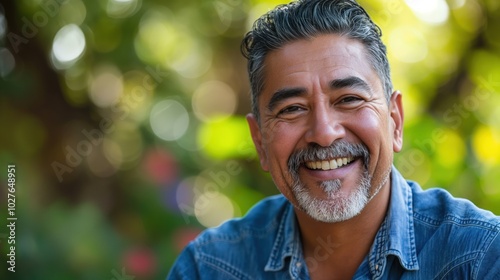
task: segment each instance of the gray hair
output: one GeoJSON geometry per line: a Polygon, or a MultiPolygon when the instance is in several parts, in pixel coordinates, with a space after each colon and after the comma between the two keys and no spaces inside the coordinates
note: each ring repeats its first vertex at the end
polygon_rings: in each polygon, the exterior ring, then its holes
{"type": "Polygon", "coordinates": [[[251,88],[252,111],[257,119],[260,120],[258,104],[258,99],[264,84],[264,61],[266,56],[270,51],[281,48],[287,43],[301,39],[311,38],[323,34],[337,34],[358,40],[366,47],[371,65],[381,79],[387,103],[392,95],[392,84],[390,74],[390,68],[387,57],[386,48],[381,39],[382,33],[380,29],[370,18],[366,11],[353,0],[299,0],[284,5],[280,5],[257,19],[252,28],[245,36],[242,42],[241,51],[248,60],[248,71],[251,88]]]}

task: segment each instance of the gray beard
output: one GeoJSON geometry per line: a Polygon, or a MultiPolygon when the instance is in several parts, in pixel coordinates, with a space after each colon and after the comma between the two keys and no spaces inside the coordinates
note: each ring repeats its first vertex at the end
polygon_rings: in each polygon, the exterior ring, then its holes
{"type": "Polygon", "coordinates": [[[372,187],[372,177],[368,171],[369,153],[367,148],[361,144],[351,144],[345,141],[341,140],[334,143],[329,147],[324,147],[314,146],[294,153],[289,160],[288,164],[290,174],[294,183],[291,190],[298,204],[298,207],[314,219],[321,222],[332,223],[348,220],[358,215],[366,206],[378,193],[388,179],[391,171],[391,167],[389,167],[382,180],[378,186],[374,187],[374,191],[370,194],[372,187]],[[356,188],[350,193],[347,196],[341,193],[342,181],[339,179],[321,182],[320,186],[326,195],[326,198],[313,197],[310,191],[300,180],[298,174],[298,170],[302,162],[309,160],[323,159],[345,155],[360,157],[363,162],[363,171],[356,188]]]}
{"type": "Polygon", "coordinates": [[[371,177],[366,170],[365,170],[356,189],[351,193],[345,196],[340,193],[342,183],[340,179],[329,181],[324,181],[320,185],[327,197],[326,199],[313,197],[308,189],[304,186],[300,180],[296,180],[292,187],[292,191],[298,203],[299,208],[305,212],[314,219],[322,222],[333,223],[348,220],[359,214],[365,207],[369,201],[376,193],[370,197],[371,177]]]}

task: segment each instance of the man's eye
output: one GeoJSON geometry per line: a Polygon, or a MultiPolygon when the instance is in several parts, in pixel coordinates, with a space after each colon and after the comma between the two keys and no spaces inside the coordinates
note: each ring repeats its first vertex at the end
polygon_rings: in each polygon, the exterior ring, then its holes
{"type": "Polygon", "coordinates": [[[278,112],[278,115],[291,113],[299,111],[302,111],[303,109],[302,107],[296,106],[290,106],[288,107],[287,107],[283,109],[278,112]]]}
{"type": "Polygon", "coordinates": [[[349,97],[342,98],[340,101],[340,103],[349,103],[359,101],[361,100],[361,98],[353,96],[347,96],[349,97]]]}

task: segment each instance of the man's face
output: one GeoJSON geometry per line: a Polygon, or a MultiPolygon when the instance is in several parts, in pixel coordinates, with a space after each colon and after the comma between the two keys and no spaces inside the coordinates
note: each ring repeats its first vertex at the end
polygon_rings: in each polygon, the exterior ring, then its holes
{"type": "Polygon", "coordinates": [[[252,114],[247,116],[251,132],[263,169],[270,172],[277,187],[293,205],[309,214],[314,219],[326,222],[337,222],[352,218],[360,212],[381,187],[389,186],[388,180],[393,158],[393,151],[399,152],[402,145],[402,127],[403,117],[400,92],[393,93],[388,106],[384,95],[381,81],[371,66],[364,46],[359,41],[336,35],[328,34],[289,43],[277,50],[270,52],[265,59],[264,87],[259,98],[260,126],[252,114]]]}

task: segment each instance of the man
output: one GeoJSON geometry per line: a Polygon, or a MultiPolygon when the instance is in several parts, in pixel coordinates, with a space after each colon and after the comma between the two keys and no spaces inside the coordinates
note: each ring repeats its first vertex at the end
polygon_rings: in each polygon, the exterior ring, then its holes
{"type": "Polygon", "coordinates": [[[230,221],[217,228],[207,230],[187,246],[170,272],[169,279],[500,279],[500,218],[440,189],[423,191],[417,183],[405,181],[393,165],[393,152],[401,151],[403,140],[403,109],[401,92],[393,91],[385,47],[380,39],[381,32],[359,5],[349,0],[305,0],[278,7],[257,20],[243,42],[244,55],[248,58],[253,110],[247,117],[253,140],[259,155],[262,168],[271,174],[274,182],[282,194],[261,201],[243,218],[230,221]]]}

